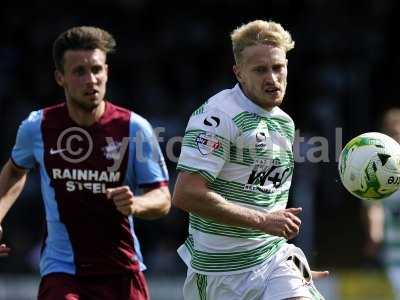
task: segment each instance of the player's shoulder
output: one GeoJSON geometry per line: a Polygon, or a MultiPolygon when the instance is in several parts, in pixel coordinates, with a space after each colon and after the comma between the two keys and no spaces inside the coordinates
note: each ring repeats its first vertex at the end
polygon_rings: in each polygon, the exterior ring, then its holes
{"type": "Polygon", "coordinates": [[[43,118],[43,113],[44,109],[39,109],[37,110],[31,111],[26,118],[22,121],[22,125],[26,127],[27,126],[34,126],[41,123],[41,122],[43,118]]]}
{"type": "Polygon", "coordinates": [[[43,108],[42,111],[42,120],[43,126],[48,127],[56,127],[60,126],[69,120],[68,109],[65,101],[62,101],[62,102],[49,106],[43,108]]]}
{"type": "Polygon", "coordinates": [[[235,88],[231,89],[225,89],[214,95],[207,100],[199,109],[194,112],[194,114],[205,113],[217,112],[226,117],[227,118],[232,119],[239,113],[243,110],[238,102],[237,93],[235,88]]]}
{"type": "Polygon", "coordinates": [[[107,124],[113,126],[117,124],[125,124],[130,121],[131,117],[132,111],[128,109],[115,104],[110,102],[111,101],[106,100],[106,104],[105,111],[102,117],[101,123],[103,124],[107,124]]]}
{"type": "Polygon", "coordinates": [[[150,122],[144,117],[136,112],[130,111],[130,116],[131,134],[135,136],[137,132],[141,132],[146,134],[148,135],[152,135],[153,129],[153,128],[150,122]]]}
{"type": "Polygon", "coordinates": [[[146,118],[139,114],[135,112],[130,112],[131,116],[131,124],[136,124],[138,126],[142,127],[146,127],[151,126],[149,121],[146,118]]]}
{"type": "Polygon", "coordinates": [[[43,117],[43,109],[38,109],[40,110],[31,111],[28,116],[24,119],[22,121],[19,126],[18,130],[18,134],[21,139],[30,140],[37,136],[37,135],[40,131],[41,126],[43,117]]]}
{"type": "Polygon", "coordinates": [[[107,119],[111,119],[115,122],[117,120],[125,122],[127,120],[130,125],[130,134],[133,136],[140,132],[144,133],[146,135],[151,135],[153,130],[151,124],[146,118],[139,114],[133,111],[107,101],[107,109],[106,109],[108,116],[106,116],[107,119]]]}
{"type": "Polygon", "coordinates": [[[270,117],[277,120],[287,124],[289,126],[293,126],[294,128],[294,122],[292,118],[285,112],[279,107],[275,107],[271,113],[270,117]]]}
{"type": "Polygon", "coordinates": [[[48,114],[53,114],[62,111],[67,110],[65,101],[64,101],[56,104],[45,107],[42,110],[43,113],[48,114]]]}
{"type": "Polygon", "coordinates": [[[239,131],[233,119],[238,113],[237,113],[240,109],[237,104],[235,97],[235,92],[231,89],[227,89],[221,91],[208,99],[201,107],[194,111],[186,128],[186,133],[200,130],[203,131],[221,136],[226,139],[232,140],[237,136],[239,131]]]}
{"type": "Polygon", "coordinates": [[[111,113],[115,115],[122,114],[128,114],[132,113],[132,111],[126,108],[113,103],[109,101],[106,101],[106,107],[107,105],[106,111],[109,110],[110,112],[111,113]]]}
{"type": "Polygon", "coordinates": [[[43,109],[38,109],[40,110],[31,111],[28,116],[25,120],[26,122],[31,123],[37,123],[41,121],[43,113],[43,109]]]}
{"type": "Polygon", "coordinates": [[[24,121],[25,122],[31,123],[40,122],[45,118],[49,116],[58,115],[57,113],[61,111],[66,110],[66,106],[65,102],[61,102],[56,104],[49,106],[44,107],[37,110],[31,111],[24,121]]]}

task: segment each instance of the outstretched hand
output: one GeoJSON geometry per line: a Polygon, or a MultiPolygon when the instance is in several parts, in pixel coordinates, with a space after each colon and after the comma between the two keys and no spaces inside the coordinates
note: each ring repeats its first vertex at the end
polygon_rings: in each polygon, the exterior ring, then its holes
{"type": "Polygon", "coordinates": [[[289,240],[297,236],[299,232],[301,221],[297,216],[302,210],[302,208],[288,208],[285,209],[266,214],[265,216],[265,220],[262,225],[261,229],[265,232],[276,236],[280,236],[285,238],[289,240]]]}
{"type": "MultiPolygon", "coordinates": [[[[0,257],[4,257],[8,256],[9,252],[10,252],[10,248],[9,248],[4,244],[0,244],[0,257]]],[[[0,240],[1,242],[3,232],[2,229],[1,224],[0,226],[0,240]]]]}
{"type": "Polygon", "coordinates": [[[311,275],[313,279],[320,279],[328,277],[330,273],[328,272],[330,271],[312,271],[311,269],[311,275]]]}

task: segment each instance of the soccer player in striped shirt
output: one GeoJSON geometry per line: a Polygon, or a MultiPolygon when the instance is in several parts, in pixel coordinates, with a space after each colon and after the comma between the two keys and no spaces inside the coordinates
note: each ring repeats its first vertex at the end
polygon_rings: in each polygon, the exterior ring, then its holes
{"type": "MultiPolygon", "coordinates": [[[[233,300],[261,299],[266,300],[295,299],[323,299],[313,284],[312,274],[302,250],[286,242],[298,234],[301,222],[299,218],[300,208],[286,208],[294,163],[292,148],[295,129],[293,121],[279,106],[284,98],[287,82],[287,62],[286,53],[295,46],[290,35],[279,23],[257,20],[237,28],[231,36],[236,64],[233,68],[238,83],[235,87],[219,92],[193,113],[187,126],[178,165],[179,172],[173,198],[173,204],[190,213],[189,237],[177,251],[188,267],[188,272],[183,290],[185,300],[233,300]]],[[[316,276],[325,276],[328,272],[317,272],[316,276]]]]}
{"type": "MultiPolygon", "coordinates": [[[[0,223],[21,192],[30,169],[38,166],[41,177],[42,194],[46,213],[47,229],[40,261],[41,280],[38,300],[70,300],[87,299],[110,300],[144,300],[149,298],[146,282],[142,272],[145,268],[142,262],[139,244],[134,231],[134,218],[155,219],[167,214],[170,207],[170,195],[167,184],[168,176],[164,160],[150,124],[142,117],[126,109],[119,107],[104,99],[108,76],[107,53],[115,48],[115,40],[109,33],[99,28],[85,26],[72,28],[61,34],[54,43],[53,52],[56,67],[55,76],[57,83],[65,90],[65,102],[33,112],[20,125],[10,160],[4,166],[0,176],[0,223]],[[138,189],[143,191],[143,195],[135,195],[138,189]]],[[[4,244],[0,246],[0,255],[7,255],[9,250],[4,244]]]]}

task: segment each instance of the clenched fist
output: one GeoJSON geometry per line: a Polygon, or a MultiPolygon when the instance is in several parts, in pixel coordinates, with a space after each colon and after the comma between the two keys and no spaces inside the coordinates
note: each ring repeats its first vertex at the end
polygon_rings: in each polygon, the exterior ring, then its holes
{"type": "Polygon", "coordinates": [[[135,203],[134,195],[129,186],[120,186],[122,187],[111,188],[107,189],[106,194],[107,198],[112,200],[113,201],[115,205],[117,210],[124,215],[127,216],[131,215],[135,213],[135,203]]]}

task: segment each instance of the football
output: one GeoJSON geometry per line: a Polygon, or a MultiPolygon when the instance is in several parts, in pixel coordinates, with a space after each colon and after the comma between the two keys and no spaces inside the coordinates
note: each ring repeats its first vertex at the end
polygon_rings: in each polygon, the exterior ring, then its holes
{"type": "Polygon", "coordinates": [[[346,189],[352,194],[357,197],[364,200],[380,200],[389,196],[398,190],[400,185],[400,145],[392,138],[384,134],[376,132],[369,132],[360,135],[350,140],[342,150],[339,159],[338,167],[341,181],[346,189]]]}

